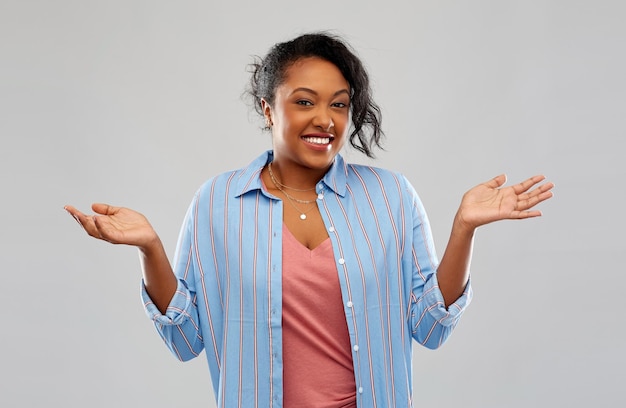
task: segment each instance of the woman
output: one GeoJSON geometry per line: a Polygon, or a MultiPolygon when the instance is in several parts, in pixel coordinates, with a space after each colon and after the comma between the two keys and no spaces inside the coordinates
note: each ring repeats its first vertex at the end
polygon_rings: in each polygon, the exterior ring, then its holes
{"type": "Polygon", "coordinates": [[[381,138],[380,111],[371,98],[368,77],[359,59],[338,39],[325,34],[308,34],[275,46],[254,68],[251,93],[272,134],[272,150],[262,154],[246,168],[222,174],[206,182],[198,191],[188,211],[180,236],[172,269],[157,234],[141,214],[125,208],[93,204],[94,216],[88,216],[70,206],[65,207],[91,236],[114,243],[133,245],[140,249],[144,281],[143,295],[146,309],[172,353],[185,361],[205,350],[219,407],[412,407],[411,349],[412,339],[429,348],[439,347],[448,337],[471,298],[469,268],[474,231],[480,226],[501,219],[521,219],[542,215],[532,207],[551,197],[552,183],[541,184],[544,176],[537,176],[506,188],[503,174],[468,191],[462,199],[443,258],[438,263],[426,214],[414,189],[402,175],[382,169],[345,163],[339,152],[346,142],[371,157],[381,138]]]}

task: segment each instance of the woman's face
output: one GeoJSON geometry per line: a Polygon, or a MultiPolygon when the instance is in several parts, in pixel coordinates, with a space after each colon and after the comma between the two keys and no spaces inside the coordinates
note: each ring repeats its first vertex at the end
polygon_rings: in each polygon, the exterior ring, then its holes
{"type": "Polygon", "coordinates": [[[305,58],[295,62],[286,70],[283,82],[276,90],[273,107],[263,100],[263,110],[272,127],[274,159],[284,171],[313,170],[326,170],[332,163],[336,155],[344,145],[349,127],[350,95],[349,84],[335,65],[319,58],[305,58]]]}

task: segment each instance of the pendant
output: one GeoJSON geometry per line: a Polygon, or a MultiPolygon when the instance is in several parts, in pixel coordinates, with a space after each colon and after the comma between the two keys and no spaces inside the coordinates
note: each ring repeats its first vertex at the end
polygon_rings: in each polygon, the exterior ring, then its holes
{"type": "Polygon", "coordinates": [[[303,213],[303,214],[300,215],[300,219],[303,220],[304,220],[308,217],[305,216],[307,215],[303,213]]]}

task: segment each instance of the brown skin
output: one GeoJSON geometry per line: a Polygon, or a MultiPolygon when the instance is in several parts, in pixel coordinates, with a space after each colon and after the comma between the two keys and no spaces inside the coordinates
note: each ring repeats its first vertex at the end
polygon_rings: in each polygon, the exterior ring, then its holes
{"type": "MultiPolygon", "coordinates": [[[[300,200],[314,200],[317,194],[314,190],[304,191],[299,190],[313,188],[326,172],[345,143],[349,126],[349,85],[338,69],[332,63],[316,58],[304,58],[288,68],[283,82],[277,89],[273,106],[262,100],[262,105],[266,120],[272,129],[274,156],[272,167],[274,175],[281,183],[292,188],[278,189],[269,176],[267,166],[260,174],[268,192],[284,200],[284,222],[296,238],[309,249],[315,248],[328,237],[323,221],[315,203],[290,205],[284,192],[300,200]],[[306,137],[329,138],[330,143],[319,145],[306,137]],[[306,220],[300,220],[299,214],[309,209],[306,220]]],[[[454,220],[449,241],[437,271],[438,281],[447,307],[463,293],[468,281],[474,234],[477,227],[496,221],[508,219],[522,219],[540,216],[542,212],[532,209],[538,204],[552,197],[553,183],[539,184],[546,179],[542,176],[535,176],[513,186],[503,187],[507,176],[500,175],[471,189],[464,195],[454,220]]],[[[71,206],[64,207],[81,225],[90,236],[116,244],[136,245],[140,252],[144,280],[148,294],[163,314],[176,290],[177,282],[159,237],[144,216],[130,209],[95,203],[92,208],[96,215],[88,216],[71,206]]]]}
{"type": "Polygon", "coordinates": [[[552,197],[553,183],[538,184],[546,178],[540,174],[515,185],[507,187],[501,187],[506,181],[506,175],[499,175],[491,180],[474,187],[465,194],[455,217],[449,241],[437,271],[439,285],[445,301],[446,307],[453,303],[463,292],[467,284],[475,230],[480,226],[496,221],[507,219],[523,219],[541,216],[541,212],[537,210],[531,210],[535,205],[552,197]]]}
{"type": "MultiPolygon", "coordinates": [[[[282,187],[284,191],[291,196],[301,200],[314,200],[317,196],[316,190],[302,191],[298,190],[314,188],[316,184],[330,168],[337,154],[345,144],[349,127],[349,85],[339,70],[334,64],[318,58],[306,58],[296,62],[286,70],[285,77],[281,85],[277,88],[273,107],[263,100],[262,105],[267,122],[271,124],[274,156],[272,167],[274,175],[279,182],[294,189],[282,187]],[[331,142],[327,144],[313,144],[307,141],[308,136],[322,138],[327,136],[331,142]]],[[[309,249],[315,248],[328,237],[327,232],[316,204],[291,203],[272,181],[266,167],[262,173],[264,183],[269,192],[283,200],[283,219],[292,234],[309,249]],[[307,220],[300,220],[299,215],[306,210],[307,220]]]]}
{"type": "Polygon", "coordinates": [[[69,212],[90,236],[115,244],[123,244],[136,246],[139,250],[145,286],[148,293],[159,310],[164,313],[177,288],[177,281],[160,239],[146,218],[141,214],[127,208],[115,207],[104,204],[93,204],[92,209],[96,215],[90,216],[84,214],[72,206],[65,206],[65,210],[69,212]]]}

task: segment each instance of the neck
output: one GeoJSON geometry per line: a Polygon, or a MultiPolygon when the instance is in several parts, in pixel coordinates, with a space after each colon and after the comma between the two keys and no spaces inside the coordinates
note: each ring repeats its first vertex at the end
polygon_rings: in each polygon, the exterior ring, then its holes
{"type": "Polygon", "coordinates": [[[318,181],[321,180],[328,169],[312,169],[299,166],[288,166],[274,160],[268,168],[278,182],[288,189],[304,191],[314,190],[318,181]]]}

